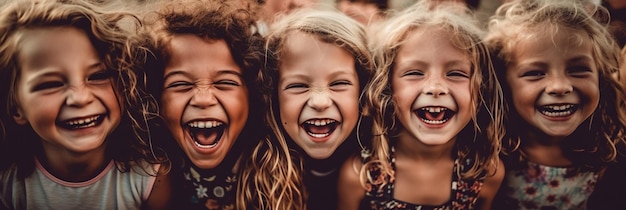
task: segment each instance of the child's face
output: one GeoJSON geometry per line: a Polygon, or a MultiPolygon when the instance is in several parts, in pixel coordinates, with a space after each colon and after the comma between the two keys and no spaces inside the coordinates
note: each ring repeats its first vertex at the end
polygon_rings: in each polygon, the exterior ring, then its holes
{"type": "Polygon", "coordinates": [[[72,27],[50,27],[52,28],[33,29],[26,32],[18,57],[22,74],[17,82],[18,114],[14,116],[17,123],[22,125],[29,124],[44,141],[44,148],[74,152],[86,152],[95,150],[103,146],[106,138],[119,124],[121,117],[120,103],[112,86],[111,72],[106,69],[87,36],[83,31],[72,27]]]}
{"type": "Polygon", "coordinates": [[[456,135],[466,126],[471,119],[471,105],[470,85],[471,65],[466,52],[454,46],[450,39],[449,32],[436,28],[429,27],[415,30],[409,33],[405,42],[399,49],[391,75],[392,91],[397,116],[404,129],[400,131],[400,135],[419,141],[423,144],[430,145],[441,145],[455,139],[456,135]]]}
{"type": "Polygon", "coordinates": [[[242,76],[243,72],[232,57],[229,48],[224,40],[206,40],[193,35],[175,35],[171,41],[170,46],[171,57],[164,71],[164,90],[162,94],[161,105],[162,114],[170,131],[182,149],[196,166],[206,169],[214,168],[224,159],[241,132],[247,120],[248,114],[248,92],[242,76]]]}
{"type": "Polygon", "coordinates": [[[278,97],[281,123],[289,136],[311,157],[317,159],[324,159],[332,155],[339,145],[346,140],[355,127],[359,113],[358,99],[359,89],[359,82],[353,56],[347,51],[334,44],[327,43],[320,41],[314,36],[299,32],[295,32],[290,35],[285,44],[286,51],[279,67],[278,97]]]}
{"type": "MultiPolygon", "coordinates": [[[[560,27],[558,31],[553,37],[550,33],[542,33],[528,34],[533,38],[520,39],[515,49],[512,53],[512,61],[507,65],[506,80],[511,90],[512,103],[522,119],[549,136],[556,137],[565,137],[569,135],[586,119],[594,112],[599,102],[599,85],[598,70],[593,59],[591,41],[578,31],[560,27]],[[582,43],[578,37],[583,37],[582,43]]],[[[554,28],[549,28],[542,31],[550,31],[554,28]]]]}

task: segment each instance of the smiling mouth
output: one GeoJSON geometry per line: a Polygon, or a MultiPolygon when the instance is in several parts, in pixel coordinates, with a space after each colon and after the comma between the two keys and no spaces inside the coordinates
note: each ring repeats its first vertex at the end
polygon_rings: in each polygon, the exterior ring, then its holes
{"type": "Polygon", "coordinates": [[[331,119],[312,119],[304,122],[301,126],[307,133],[309,135],[316,138],[321,138],[329,136],[334,130],[338,127],[339,123],[338,121],[331,119]]]}
{"type": "Polygon", "coordinates": [[[85,128],[92,127],[99,125],[103,122],[105,116],[104,114],[102,115],[97,115],[86,117],[80,118],[76,118],[64,121],[57,123],[63,128],[72,130],[85,128]]]}
{"type": "Polygon", "coordinates": [[[561,104],[557,105],[551,105],[539,106],[537,107],[538,111],[544,115],[551,117],[561,117],[568,116],[575,112],[578,108],[579,106],[575,104],[561,104]]]}
{"type": "Polygon", "coordinates": [[[445,107],[437,107],[433,106],[431,107],[423,107],[415,111],[418,117],[424,122],[428,124],[432,124],[437,125],[445,123],[455,115],[455,112],[445,107]]]}
{"type": "Polygon", "coordinates": [[[226,124],[222,122],[213,120],[207,121],[196,121],[188,122],[186,126],[187,130],[189,134],[192,138],[197,146],[201,148],[212,148],[218,145],[223,135],[225,130],[226,124]]]}

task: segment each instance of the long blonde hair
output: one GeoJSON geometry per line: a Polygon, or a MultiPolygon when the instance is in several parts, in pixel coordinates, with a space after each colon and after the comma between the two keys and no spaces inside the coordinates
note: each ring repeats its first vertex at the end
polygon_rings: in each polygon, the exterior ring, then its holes
{"type": "MultiPolygon", "coordinates": [[[[362,90],[373,69],[373,64],[370,53],[367,47],[365,31],[359,23],[337,11],[327,10],[319,10],[303,9],[278,19],[272,26],[265,45],[266,62],[260,78],[264,99],[268,109],[266,113],[265,118],[273,133],[271,140],[282,149],[288,152],[294,150],[287,145],[288,137],[280,123],[278,105],[278,91],[279,67],[284,51],[284,44],[291,34],[295,32],[301,32],[315,36],[319,40],[328,43],[333,43],[349,52],[354,56],[356,72],[359,78],[360,90],[362,90]]],[[[268,164],[288,166],[291,177],[286,177],[293,179],[295,183],[303,187],[303,183],[302,176],[304,175],[302,159],[298,154],[294,154],[290,159],[274,160],[267,158],[268,164]]],[[[297,203],[306,201],[306,191],[298,191],[297,193],[302,196],[304,200],[298,200],[297,203]]],[[[274,183],[266,183],[271,185],[274,183]]]]}
{"type": "MultiPolygon", "coordinates": [[[[488,35],[485,40],[495,54],[494,64],[498,67],[497,73],[499,78],[503,79],[506,72],[506,64],[510,62],[520,36],[526,36],[535,32],[528,30],[537,29],[538,25],[544,26],[547,24],[556,30],[560,27],[573,29],[580,32],[572,35],[578,37],[580,41],[585,35],[591,39],[593,60],[599,71],[600,101],[598,107],[591,116],[574,133],[570,135],[564,150],[565,155],[579,168],[595,170],[601,169],[608,163],[614,161],[618,153],[617,146],[624,143],[626,132],[626,94],[623,86],[611,75],[619,71],[619,48],[604,24],[600,23],[598,18],[607,17],[606,10],[601,7],[585,4],[581,1],[547,0],[524,0],[510,2],[501,6],[490,21],[488,35]]],[[[508,105],[506,120],[507,131],[503,141],[503,152],[511,156],[513,161],[517,162],[522,161],[524,154],[519,148],[525,143],[521,140],[522,130],[524,123],[515,110],[508,105]]],[[[511,91],[507,84],[503,84],[503,89],[507,96],[505,104],[511,104],[511,91]]]]}
{"type": "Polygon", "coordinates": [[[398,49],[404,44],[407,34],[417,29],[435,27],[450,33],[454,37],[452,41],[456,46],[465,51],[472,65],[470,80],[470,89],[472,108],[472,121],[458,135],[455,147],[457,151],[452,153],[459,159],[473,159],[473,165],[463,170],[456,170],[465,178],[479,179],[485,177],[490,172],[494,172],[498,162],[499,142],[504,132],[500,126],[502,113],[502,93],[497,79],[486,47],[481,41],[482,31],[477,25],[476,21],[465,8],[450,4],[433,5],[428,1],[421,1],[402,11],[381,24],[376,30],[378,33],[372,35],[371,48],[373,52],[377,67],[376,73],[366,88],[365,97],[368,112],[373,116],[373,124],[372,129],[373,135],[371,152],[360,172],[362,184],[369,190],[369,184],[384,186],[395,176],[390,164],[390,148],[393,143],[393,137],[398,134],[398,130],[401,126],[396,116],[396,111],[392,97],[391,80],[390,76],[397,56],[398,49]],[[374,180],[368,169],[373,167],[380,169],[382,178],[374,180]]]}

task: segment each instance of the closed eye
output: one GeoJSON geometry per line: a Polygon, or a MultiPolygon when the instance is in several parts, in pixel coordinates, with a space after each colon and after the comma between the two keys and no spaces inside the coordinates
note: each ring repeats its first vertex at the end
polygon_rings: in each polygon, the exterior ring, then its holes
{"type": "Polygon", "coordinates": [[[222,90],[240,86],[242,85],[238,82],[233,80],[220,80],[214,83],[217,88],[222,90]]]}
{"type": "Polygon", "coordinates": [[[170,83],[165,86],[166,89],[170,89],[183,90],[189,89],[193,87],[193,83],[182,81],[177,81],[170,83]]]}
{"type": "Polygon", "coordinates": [[[568,73],[573,76],[578,77],[585,77],[589,75],[594,71],[588,67],[584,66],[576,66],[578,67],[573,67],[568,69],[568,73]]]}
{"type": "Polygon", "coordinates": [[[92,74],[88,77],[88,81],[95,82],[108,82],[108,81],[113,75],[113,71],[102,70],[92,74]]]}
{"type": "Polygon", "coordinates": [[[465,72],[458,70],[456,71],[452,71],[448,72],[447,76],[449,77],[456,78],[469,78],[469,74],[468,74],[465,72]]]}
{"type": "Polygon", "coordinates": [[[56,88],[63,87],[64,85],[64,83],[59,81],[52,81],[50,82],[43,82],[34,86],[31,91],[35,92],[36,91],[41,91],[48,90],[56,88]]]}
{"type": "Polygon", "coordinates": [[[290,89],[296,89],[307,88],[309,87],[305,84],[299,83],[293,83],[295,84],[290,84],[285,87],[285,90],[290,89]]]}
{"type": "Polygon", "coordinates": [[[408,71],[404,73],[401,75],[402,77],[409,76],[424,76],[424,73],[420,71],[414,70],[410,70],[412,71],[408,71]]]}

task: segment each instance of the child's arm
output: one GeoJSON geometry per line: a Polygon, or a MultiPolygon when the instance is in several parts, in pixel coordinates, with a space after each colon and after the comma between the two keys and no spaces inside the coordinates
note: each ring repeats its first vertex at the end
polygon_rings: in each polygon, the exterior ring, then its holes
{"type": "Polygon", "coordinates": [[[362,165],[359,155],[354,155],[346,160],[341,167],[338,182],[338,209],[347,210],[358,209],[361,201],[365,195],[365,189],[361,185],[359,172],[362,165]]]}
{"type": "Polygon", "coordinates": [[[492,173],[494,174],[485,178],[484,184],[479,194],[479,199],[477,205],[477,209],[487,210],[491,209],[494,198],[499,189],[504,178],[505,173],[505,169],[504,164],[501,160],[498,160],[498,164],[495,173],[492,171],[490,171],[490,175],[492,173]]]}
{"type": "Polygon", "coordinates": [[[166,174],[160,174],[157,176],[151,192],[149,197],[145,204],[143,209],[151,209],[149,210],[158,209],[171,209],[170,203],[171,199],[171,185],[170,176],[171,172],[166,174]]]}

